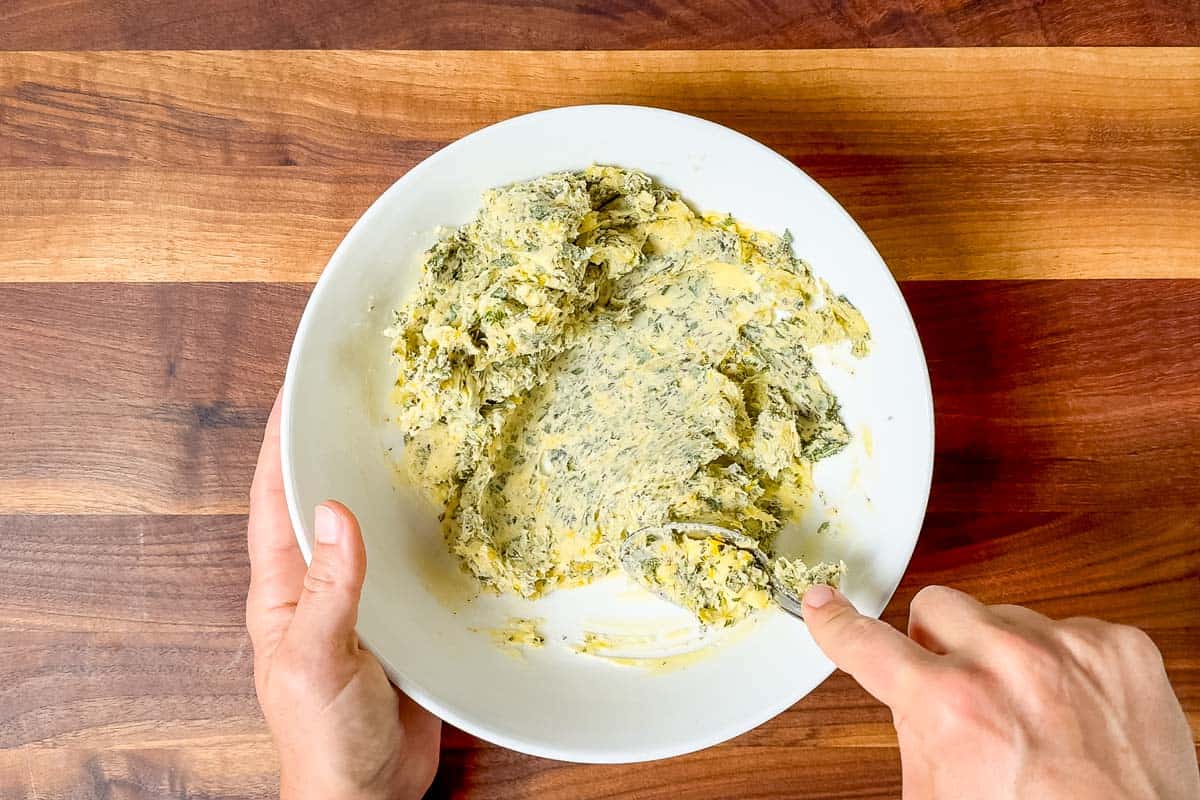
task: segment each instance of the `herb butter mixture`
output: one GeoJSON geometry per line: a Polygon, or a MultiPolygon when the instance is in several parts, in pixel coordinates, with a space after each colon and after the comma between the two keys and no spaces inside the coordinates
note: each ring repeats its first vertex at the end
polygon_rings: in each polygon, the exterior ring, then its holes
{"type": "Polygon", "coordinates": [[[740,619],[752,610],[766,608],[772,599],[772,582],[787,591],[798,601],[807,589],[819,583],[837,586],[845,570],[845,563],[806,565],[803,561],[779,557],[771,559],[769,570],[758,563],[750,551],[729,542],[712,537],[699,537],[658,529],[634,532],[629,543],[639,556],[625,566],[636,580],[647,588],[691,610],[706,624],[727,625],[740,619]]]}
{"type": "MultiPolygon", "coordinates": [[[[674,193],[637,171],[596,166],[488,191],[476,219],[446,235],[427,252],[418,291],[396,314],[390,333],[398,366],[395,421],[406,431],[409,473],[445,511],[443,526],[451,549],[485,586],[533,598],[560,587],[582,585],[620,569],[617,554],[623,536],[669,520],[714,523],[745,533],[769,550],[773,535],[801,510],[811,494],[811,464],[842,449],[850,439],[835,398],[812,367],[811,347],[848,340],[855,355],[865,355],[870,337],[864,319],[845,298],[833,295],[792,252],[791,237],[751,230],[730,216],[697,215],[674,193]]],[[[718,548],[682,555],[691,589],[678,598],[705,622],[724,624],[766,604],[765,580],[738,565],[723,566],[718,548]]],[[[777,572],[799,585],[817,576],[836,581],[840,570],[780,560],[777,572]]]]}

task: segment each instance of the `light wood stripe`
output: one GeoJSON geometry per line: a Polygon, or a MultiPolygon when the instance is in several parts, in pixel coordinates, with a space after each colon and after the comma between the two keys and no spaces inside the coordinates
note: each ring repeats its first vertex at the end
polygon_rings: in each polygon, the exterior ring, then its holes
{"type": "Polygon", "coordinates": [[[286,156],[300,163],[382,163],[391,159],[396,141],[447,141],[505,117],[545,107],[600,102],[654,105],[695,113],[726,123],[780,148],[821,155],[928,159],[959,155],[1007,160],[1194,158],[1200,105],[1200,49],[1003,48],[985,49],[665,52],[356,52],[352,51],[33,53],[0,54],[0,93],[6,118],[0,163],[144,162],[198,166],[206,161],[230,164],[280,164],[286,156]]]}
{"type": "MultiPolygon", "coordinates": [[[[330,254],[361,212],[387,187],[396,173],[338,172],[320,168],[208,168],[200,171],[140,167],[103,169],[0,167],[0,281],[224,281],[311,282],[318,276],[330,254]]],[[[960,165],[905,165],[848,173],[818,163],[810,169],[864,227],[898,280],[1158,277],[1200,277],[1200,192],[1186,170],[1168,165],[1141,168],[1074,163],[960,165]]]]}
{"type": "Polygon", "coordinates": [[[997,50],[530,53],[430,52],[0,53],[0,228],[0,281],[312,281],[357,215],[394,179],[445,142],[503,117],[551,105],[591,102],[645,103],[688,111],[733,125],[778,149],[823,182],[863,225],[899,279],[1200,277],[1200,58],[1200,50],[1004,49],[997,50]]]}
{"type": "Polygon", "coordinates": [[[311,282],[320,272],[336,244],[366,207],[389,183],[386,177],[329,174],[326,170],[293,168],[234,168],[218,171],[163,170],[143,168],[89,169],[76,168],[0,168],[0,217],[11,223],[0,227],[0,278],[8,281],[207,282],[216,281],[311,282]]]}

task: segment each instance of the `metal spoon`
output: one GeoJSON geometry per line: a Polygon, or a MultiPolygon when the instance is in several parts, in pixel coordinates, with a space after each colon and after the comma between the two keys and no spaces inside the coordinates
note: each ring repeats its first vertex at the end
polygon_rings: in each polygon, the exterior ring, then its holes
{"type": "MultiPolygon", "coordinates": [[[[680,535],[698,539],[713,539],[750,553],[767,577],[774,600],[786,612],[802,620],[802,599],[787,587],[776,582],[770,558],[760,549],[754,539],[738,532],[718,526],[699,523],[669,522],[659,526],[649,526],[638,530],[626,537],[621,546],[619,556],[623,569],[641,584],[645,585],[638,579],[646,574],[645,561],[657,557],[651,550],[650,545],[665,537],[680,535]]],[[[655,590],[656,594],[673,603],[672,598],[661,591],[655,590]]]]}

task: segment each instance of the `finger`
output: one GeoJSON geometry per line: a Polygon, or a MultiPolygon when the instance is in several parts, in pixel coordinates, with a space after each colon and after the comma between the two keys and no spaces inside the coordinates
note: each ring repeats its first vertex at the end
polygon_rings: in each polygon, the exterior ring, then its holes
{"type": "Polygon", "coordinates": [[[839,668],[848,673],[877,699],[895,709],[913,696],[912,685],[924,670],[933,667],[936,657],[886,623],[860,614],[840,592],[827,586],[816,586],[806,592],[803,603],[804,618],[816,643],[839,668]]]}
{"type": "Polygon", "coordinates": [[[284,495],[280,454],[280,401],[278,396],[268,420],[252,486],[247,539],[251,570],[250,587],[247,598],[247,627],[257,650],[276,642],[286,628],[301,592],[306,567],[295,539],[284,495]]]}
{"type": "Polygon", "coordinates": [[[968,648],[979,639],[980,634],[991,621],[986,607],[968,594],[948,587],[932,585],[924,588],[915,595],[910,605],[908,635],[920,645],[933,652],[941,654],[968,648]]]}
{"type": "Polygon", "coordinates": [[[354,653],[357,649],[355,630],[359,602],[366,569],[366,555],[358,523],[353,514],[340,503],[328,501],[316,507],[314,519],[315,532],[312,559],[303,580],[303,588],[288,635],[290,645],[298,640],[317,654],[354,653]]]}

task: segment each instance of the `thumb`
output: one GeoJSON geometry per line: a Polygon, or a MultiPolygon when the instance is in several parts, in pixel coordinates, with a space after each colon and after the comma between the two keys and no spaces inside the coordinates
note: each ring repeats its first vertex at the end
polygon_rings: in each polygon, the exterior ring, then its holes
{"type": "Polygon", "coordinates": [[[803,615],[810,632],[819,647],[838,667],[849,674],[868,692],[881,702],[894,708],[911,694],[912,683],[924,671],[932,668],[935,657],[892,626],[880,620],[860,614],[842,593],[830,586],[818,585],[807,590],[803,599],[803,615]]]}
{"type": "Polygon", "coordinates": [[[312,557],[306,573],[289,634],[311,644],[327,644],[336,649],[344,647],[353,652],[357,644],[355,628],[366,567],[365,549],[357,520],[345,506],[332,500],[316,506],[314,516],[315,538],[312,557]]]}

